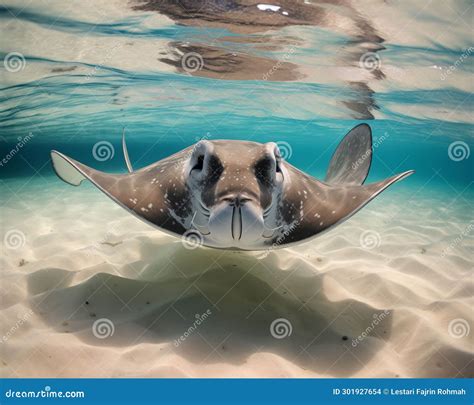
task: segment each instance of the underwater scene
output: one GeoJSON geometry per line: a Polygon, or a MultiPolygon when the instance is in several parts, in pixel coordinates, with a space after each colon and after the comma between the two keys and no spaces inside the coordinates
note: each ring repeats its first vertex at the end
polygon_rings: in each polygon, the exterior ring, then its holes
{"type": "Polygon", "coordinates": [[[78,1],[0,0],[0,233],[2,248],[0,275],[0,368],[2,377],[304,377],[438,377],[465,378],[474,376],[473,262],[474,230],[473,147],[473,3],[469,1],[275,0],[264,2],[249,0],[122,0],[78,1]]]}

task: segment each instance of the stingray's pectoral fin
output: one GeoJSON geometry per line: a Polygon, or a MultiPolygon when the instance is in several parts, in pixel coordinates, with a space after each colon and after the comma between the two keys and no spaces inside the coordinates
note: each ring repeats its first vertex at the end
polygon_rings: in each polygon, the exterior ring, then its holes
{"type": "Polygon", "coordinates": [[[54,170],[60,179],[73,186],[79,186],[83,180],[88,180],[107,195],[117,201],[118,188],[117,185],[120,175],[114,175],[105,173],[91,168],[59,152],[53,150],[51,153],[52,164],[54,170]]]}
{"type": "Polygon", "coordinates": [[[321,193],[322,200],[309,211],[307,216],[308,220],[305,237],[310,237],[320,233],[344,222],[356,213],[390,186],[414,173],[414,171],[410,170],[378,182],[366,185],[326,185],[317,190],[316,193],[321,193]]]}
{"type": "Polygon", "coordinates": [[[52,150],[51,155],[53,168],[60,179],[69,184],[75,186],[79,186],[84,180],[88,180],[96,187],[119,205],[127,209],[131,209],[128,204],[129,200],[125,198],[126,192],[130,187],[127,187],[127,178],[121,175],[108,174],[91,168],[59,152],[52,150]],[[120,188],[120,180],[125,181],[120,188]]]}
{"type": "Polygon", "coordinates": [[[71,159],[59,152],[53,150],[51,152],[51,156],[53,168],[59,178],[65,182],[71,185],[75,186],[79,186],[83,180],[87,179],[83,172],[78,168],[77,164],[71,159]]]}
{"type": "Polygon", "coordinates": [[[366,197],[366,201],[363,205],[368,203],[389,187],[397,182],[402,180],[415,172],[414,170],[410,170],[393,176],[381,181],[361,186],[361,194],[366,197]]]}
{"type": "MultiPolygon", "coordinates": [[[[97,188],[121,207],[140,219],[163,230],[172,232],[181,235],[184,231],[182,226],[173,218],[167,215],[167,211],[161,215],[154,213],[151,209],[153,205],[157,206],[161,204],[166,207],[162,200],[161,195],[147,189],[142,190],[139,185],[135,183],[136,176],[140,174],[137,172],[130,174],[110,174],[94,169],[71,158],[59,152],[52,150],[51,155],[53,168],[60,179],[69,184],[75,186],[79,186],[84,180],[88,180],[97,188]]],[[[146,183],[150,184],[148,178],[146,183]]]]}
{"type": "MultiPolygon", "coordinates": [[[[341,223],[349,218],[378,196],[382,192],[395,183],[409,176],[414,173],[414,170],[409,170],[381,181],[361,186],[350,186],[344,187],[332,196],[334,198],[333,205],[335,207],[339,204],[340,210],[339,208],[340,217],[333,225],[341,223]]],[[[327,223],[331,223],[330,219],[327,223]]]]}

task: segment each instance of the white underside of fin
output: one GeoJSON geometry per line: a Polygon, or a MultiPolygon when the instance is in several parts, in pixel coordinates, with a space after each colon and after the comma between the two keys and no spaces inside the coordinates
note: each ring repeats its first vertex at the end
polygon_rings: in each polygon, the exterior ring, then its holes
{"type": "Polygon", "coordinates": [[[61,179],[67,183],[75,186],[79,186],[86,177],[73,165],[60,153],[56,151],[52,151],[51,156],[54,169],[56,173],[61,179]]]}

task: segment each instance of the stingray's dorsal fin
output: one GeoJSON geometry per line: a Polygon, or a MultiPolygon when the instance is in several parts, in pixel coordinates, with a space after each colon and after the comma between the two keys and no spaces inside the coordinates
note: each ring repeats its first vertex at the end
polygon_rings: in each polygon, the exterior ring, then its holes
{"type": "Polygon", "coordinates": [[[133,168],[130,161],[128,152],[126,144],[125,135],[125,128],[123,128],[122,137],[122,145],[125,162],[128,170],[131,174],[133,172],[133,168]]]}
{"type": "Polygon", "coordinates": [[[359,185],[363,184],[368,174],[370,168],[372,157],[372,135],[370,126],[366,124],[359,124],[350,131],[345,136],[338,146],[331,159],[326,176],[325,182],[336,185],[359,185]]]}

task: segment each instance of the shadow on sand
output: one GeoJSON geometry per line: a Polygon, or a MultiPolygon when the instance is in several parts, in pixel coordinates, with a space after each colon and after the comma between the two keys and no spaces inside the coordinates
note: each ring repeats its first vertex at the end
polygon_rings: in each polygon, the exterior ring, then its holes
{"type": "Polygon", "coordinates": [[[142,343],[167,343],[170,350],[195,363],[220,363],[243,364],[253,353],[268,352],[279,355],[303,368],[334,376],[350,376],[366,364],[378,350],[382,349],[391,332],[392,314],[355,300],[329,301],[323,288],[325,275],[320,275],[312,262],[319,264],[318,260],[298,257],[283,251],[263,255],[207,249],[187,250],[179,242],[159,245],[149,238],[141,238],[141,261],[124,265],[121,271],[128,269],[127,278],[101,272],[80,283],[74,284],[74,280],[65,269],[42,269],[31,275],[28,281],[32,307],[55,331],[74,334],[87,344],[117,347],[132,346],[142,343]],[[54,286],[62,279],[61,288],[42,286],[38,281],[45,278],[51,281],[47,285],[54,286]],[[369,336],[354,344],[354,339],[368,329],[369,336]],[[137,275],[130,278],[130,267],[137,275]],[[374,325],[376,316],[380,320],[374,325]]]}

